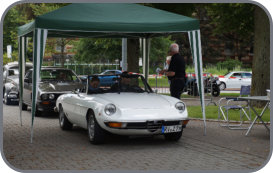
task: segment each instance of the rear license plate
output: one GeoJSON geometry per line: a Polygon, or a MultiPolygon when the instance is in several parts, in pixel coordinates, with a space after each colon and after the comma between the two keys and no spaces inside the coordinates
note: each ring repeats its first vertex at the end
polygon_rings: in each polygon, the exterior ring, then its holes
{"type": "Polygon", "coordinates": [[[162,133],[167,133],[180,132],[182,129],[182,125],[174,125],[172,126],[162,126],[162,133]]]}

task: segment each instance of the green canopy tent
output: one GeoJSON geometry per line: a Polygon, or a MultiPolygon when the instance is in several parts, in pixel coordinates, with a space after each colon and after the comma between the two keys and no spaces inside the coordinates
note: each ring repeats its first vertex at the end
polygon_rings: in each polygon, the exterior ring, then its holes
{"type": "MultiPolygon", "coordinates": [[[[35,117],[37,94],[37,89],[42,61],[45,49],[45,45],[47,37],[92,37],[103,38],[107,37],[112,38],[142,38],[146,41],[145,62],[148,62],[148,48],[149,38],[168,34],[186,32],[188,33],[197,76],[197,81],[199,90],[204,122],[204,134],[206,134],[205,112],[204,101],[204,95],[202,77],[202,66],[201,43],[200,36],[199,21],[195,19],[145,6],[136,4],[112,3],[75,3],[37,17],[35,20],[18,28],[19,44],[20,74],[20,117],[21,119],[23,88],[23,78],[25,66],[26,50],[26,37],[33,37],[34,46],[33,53],[33,69],[34,71],[32,79],[32,111],[31,134],[31,141],[32,143],[34,116],[35,117]]],[[[145,76],[147,79],[148,73],[148,63],[144,63],[145,76]]]]}

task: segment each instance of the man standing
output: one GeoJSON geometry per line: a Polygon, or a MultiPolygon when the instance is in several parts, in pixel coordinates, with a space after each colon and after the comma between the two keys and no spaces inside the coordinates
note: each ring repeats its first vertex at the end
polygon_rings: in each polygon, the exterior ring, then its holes
{"type": "Polygon", "coordinates": [[[170,88],[171,96],[172,96],[179,99],[183,91],[185,83],[185,63],[184,59],[179,53],[179,48],[178,44],[174,43],[170,45],[169,55],[173,57],[171,57],[171,61],[169,67],[167,71],[164,70],[165,74],[171,82],[170,84],[170,88]]]}

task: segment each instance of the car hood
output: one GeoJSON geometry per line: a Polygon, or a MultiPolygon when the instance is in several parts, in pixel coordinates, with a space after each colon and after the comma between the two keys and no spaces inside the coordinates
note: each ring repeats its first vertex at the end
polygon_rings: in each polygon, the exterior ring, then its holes
{"type": "Polygon", "coordinates": [[[75,89],[79,89],[83,88],[83,84],[76,82],[56,82],[52,81],[54,82],[41,82],[39,85],[39,90],[43,92],[57,92],[74,91],[75,89]]]}
{"type": "Polygon", "coordinates": [[[165,98],[159,95],[152,93],[119,93],[121,94],[115,93],[106,93],[104,94],[99,94],[95,97],[98,97],[109,102],[110,103],[115,104],[118,108],[135,109],[161,109],[165,107],[168,108],[170,108],[170,106],[173,106],[170,101],[169,101],[165,98]]]}
{"type": "Polygon", "coordinates": [[[19,76],[18,75],[14,75],[12,76],[8,76],[8,78],[14,82],[18,85],[19,85],[19,76]]]}

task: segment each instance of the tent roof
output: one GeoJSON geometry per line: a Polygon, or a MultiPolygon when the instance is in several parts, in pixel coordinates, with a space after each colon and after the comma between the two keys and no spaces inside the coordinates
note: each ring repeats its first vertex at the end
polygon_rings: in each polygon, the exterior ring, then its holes
{"type": "Polygon", "coordinates": [[[74,3],[37,17],[35,20],[18,28],[18,35],[21,36],[26,35],[31,36],[35,28],[48,29],[48,36],[51,37],[149,37],[167,33],[184,32],[192,30],[199,30],[199,21],[196,19],[157,9],[136,4],[112,3],[74,3]]]}

